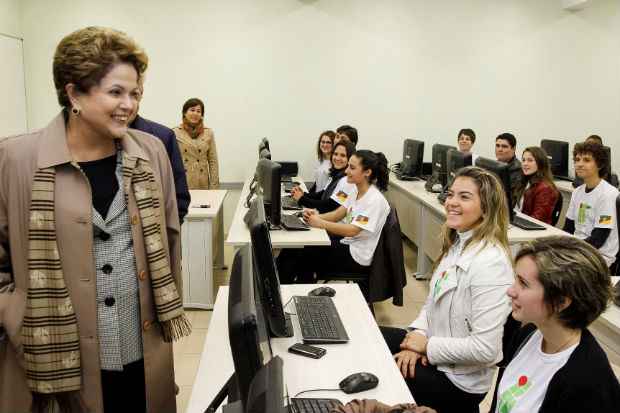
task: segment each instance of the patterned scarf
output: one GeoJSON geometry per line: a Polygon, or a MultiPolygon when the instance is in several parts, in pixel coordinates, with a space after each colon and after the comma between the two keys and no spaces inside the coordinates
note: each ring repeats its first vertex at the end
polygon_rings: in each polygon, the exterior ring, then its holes
{"type": "MultiPolygon", "coordinates": [[[[81,387],[81,372],[80,345],[77,320],[65,282],[57,243],[54,210],[55,169],[51,167],[38,170],[34,175],[30,208],[28,261],[29,279],[27,302],[22,331],[28,384],[35,398],[44,399],[48,409],[54,402],[60,402],[65,392],[77,392],[81,387]]],[[[130,190],[134,193],[139,212],[156,310],[165,343],[175,341],[191,333],[191,326],[186,316],[172,275],[168,258],[161,234],[159,190],[148,161],[132,157],[123,152],[123,185],[126,201],[130,190]]]]}
{"type": "Polygon", "coordinates": [[[187,132],[192,139],[194,139],[198,137],[202,134],[204,130],[204,126],[202,122],[201,121],[198,125],[194,125],[190,124],[183,116],[183,121],[181,127],[183,129],[187,132]]]}

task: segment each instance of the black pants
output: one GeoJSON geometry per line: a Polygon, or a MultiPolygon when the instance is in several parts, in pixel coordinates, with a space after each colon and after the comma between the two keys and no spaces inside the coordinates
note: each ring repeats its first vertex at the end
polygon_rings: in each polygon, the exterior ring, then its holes
{"type": "Polygon", "coordinates": [[[137,361],[123,366],[123,371],[101,370],[101,376],[104,408],[104,412],[108,413],[123,412],[138,412],[142,413],[146,412],[145,378],[144,367],[144,360],[142,359],[137,361]]]}
{"type": "MultiPolygon", "coordinates": [[[[433,408],[440,413],[465,412],[479,413],[479,404],[484,398],[486,394],[478,394],[468,393],[455,386],[447,377],[443,372],[437,370],[435,366],[430,365],[424,366],[418,362],[415,367],[415,378],[405,380],[417,404],[433,408]]],[[[379,327],[392,354],[400,352],[400,344],[406,335],[407,331],[403,329],[388,327],[379,327]]]]}
{"type": "Polygon", "coordinates": [[[279,276],[281,284],[302,283],[316,283],[315,273],[327,272],[332,273],[359,273],[368,274],[370,270],[370,266],[365,266],[361,265],[354,260],[350,254],[349,245],[341,244],[339,238],[331,238],[331,246],[319,247],[308,247],[296,249],[286,249],[282,250],[276,261],[279,276]]]}

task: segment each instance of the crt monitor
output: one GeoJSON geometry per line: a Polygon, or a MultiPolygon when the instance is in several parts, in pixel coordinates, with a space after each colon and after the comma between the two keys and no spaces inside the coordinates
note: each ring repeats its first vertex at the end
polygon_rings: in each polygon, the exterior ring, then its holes
{"type": "Polygon", "coordinates": [[[284,413],[290,410],[285,404],[286,397],[284,395],[283,370],[283,361],[279,356],[275,356],[261,368],[252,381],[246,408],[244,413],[284,413]]]}
{"type": "Polygon", "coordinates": [[[400,168],[400,172],[403,176],[414,177],[418,177],[422,175],[423,158],[424,150],[424,142],[422,141],[411,139],[405,139],[403,146],[403,157],[400,168]]]}
{"type": "Polygon", "coordinates": [[[452,146],[440,144],[434,144],[432,148],[432,175],[438,184],[439,183],[445,188],[447,184],[447,155],[449,150],[456,150],[457,148],[452,146]]]}
{"type": "Polygon", "coordinates": [[[280,173],[281,165],[268,159],[260,159],[257,165],[256,173],[258,184],[262,192],[265,209],[269,223],[272,227],[279,227],[281,218],[281,190],[280,173]]]}
{"type": "Polygon", "coordinates": [[[563,178],[568,178],[569,160],[569,146],[568,142],[548,139],[543,139],[540,144],[542,149],[545,151],[549,160],[551,171],[554,177],[563,178]]]}
{"type": "Polygon", "coordinates": [[[447,156],[447,164],[448,186],[452,183],[458,170],[464,167],[472,165],[472,153],[464,153],[454,149],[448,151],[447,156]]]}
{"type": "Polygon", "coordinates": [[[258,204],[255,208],[250,208],[255,212],[254,216],[248,217],[248,226],[250,230],[254,269],[254,274],[256,278],[256,287],[265,316],[266,323],[269,328],[270,335],[276,337],[290,337],[293,333],[292,325],[289,317],[285,314],[282,301],[279,278],[275,261],[273,254],[272,245],[268,226],[265,219],[264,208],[261,207],[262,197],[258,196],[252,201],[258,204]]]}
{"type": "Polygon", "coordinates": [[[515,214],[512,204],[511,176],[509,167],[507,163],[502,162],[492,159],[482,157],[478,157],[476,160],[475,165],[495,174],[499,179],[505,192],[509,216],[511,222],[513,221],[515,214]]]}

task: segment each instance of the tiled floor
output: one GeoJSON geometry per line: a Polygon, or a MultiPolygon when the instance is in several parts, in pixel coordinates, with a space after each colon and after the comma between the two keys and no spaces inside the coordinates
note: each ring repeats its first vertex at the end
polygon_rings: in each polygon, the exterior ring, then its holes
{"type": "MultiPolygon", "coordinates": [[[[174,355],[176,382],[180,389],[177,399],[178,412],[183,413],[187,405],[197,370],[211,316],[211,311],[187,311],[193,326],[193,335],[174,345],[174,355]]],[[[390,300],[375,304],[375,316],[379,325],[402,326],[409,324],[418,314],[428,293],[428,281],[417,281],[411,275],[414,271],[417,259],[416,248],[405,241],[404,246],[405,263],[408,276],[407,285],[404,291],[404,307],[395,307],[390,300]]],[[[227,284],[227,273],[220,271],[216,271],[216,285],[227,284]]],[[[229,267],[232,261],[232,248],[225,247],[225,260],[229,267]]],[[[490,405],[490,395],[481,404],[480,411],[486,413],[490,405]]],[[[620,370],[614,366],[618,375],[620,370]]]]}

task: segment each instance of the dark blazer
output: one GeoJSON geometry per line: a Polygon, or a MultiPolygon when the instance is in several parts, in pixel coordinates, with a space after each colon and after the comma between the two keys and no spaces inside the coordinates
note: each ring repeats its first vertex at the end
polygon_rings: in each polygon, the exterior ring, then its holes
{"type": "MultiPolygon", "coordinates": [[[[340,205],[331,198],[333,192],[341,178],[345,175],[343,170],[332,174],[332,179],[324,190],[317,192],[311,191],[305,194],[298,200],[298,204],[304,207],[317,209],[321,214],[336,210],[340,205]]],[[[312,186],[315,188],[316,184],[312,186]]]]}
{"type": "Polygon", "coordinates": [[[527,215],[549,224],[552,224],[552,217],[555,205],[559,195],[558,191],[545,182],[542,181],[530,186],[523,194],[523,199],[522,212],[527,215]]]}
{"type": "Polygon", "coordinates": [[[183,220],[187,213],[190,202],[190,195],[187,184],[185,171],[179,148],[177,143],[175,134],[170,128],[155,122],[148,120],[137,115],[134,121],[130,124],[130,128],[136,129],[153,135],[162,141],[167,152],[173,172],[180,224],[183,220]]]}
{"type": "MultiPolygon", "coordinates": [[[[579,343],[564,366],[556,372],[549,383],[546,394],[539,412],[544,413],[588,412],[605,413],[617,412],[620,405],[620,385],[610,365],[606,355],[589,330],[584,329],[579,343]]],[[[507,352],[506,359],[512,360],[522,345],[536,329],[535,325],[529,324],[519,330],[516,334],[507,352]]],[[[490,412],[495,412],[497,401],[497,385],[490,412]]],[[[498,385],[505,371],[501,367],[497,381],[498,385]]]]}
{"type": "Polygon", "coordinates": [[[392,297],[394,305],[403,306],[403,289],[406,285],[406,278],[400,226],[395,208],[391,207],[389,214],[382,229],[382,233],[375,251],[371,265],[369,277],[369,293],[368,302],[376,302],[385,300],[392,297]]]}

